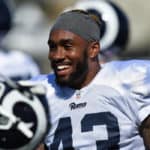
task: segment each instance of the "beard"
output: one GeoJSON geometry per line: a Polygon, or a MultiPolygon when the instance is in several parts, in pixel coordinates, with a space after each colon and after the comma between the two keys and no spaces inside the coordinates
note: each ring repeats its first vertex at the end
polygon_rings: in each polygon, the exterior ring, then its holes
{"type": "Polygon", "coordinates": [[[80,87],[86,78],[87,73],[89,69],[88,68],[88,62],[87,55],[86,50],[83,56],[83,60],[78,62],[76,65],[75,70],[75,71],[71,73],[67,79],[64,79],[57,76],[57,73],[56,76],[56,82],[61,86],[68,86],[72,88],[76,88],[80,87]]]}

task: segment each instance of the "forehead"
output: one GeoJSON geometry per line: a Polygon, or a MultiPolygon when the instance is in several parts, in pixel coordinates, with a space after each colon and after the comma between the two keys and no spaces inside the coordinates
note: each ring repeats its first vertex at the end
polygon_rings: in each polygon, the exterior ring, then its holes
{"type": "Polygon", "coordinates": [[[69,40],[67,39],[74,40],[83,40],[81,37],[69,31],[63,30],[55,30],[51,32],[49,38],[49,40],[53,41],[57,41],[55,42],[62,40],[69,40]]]}

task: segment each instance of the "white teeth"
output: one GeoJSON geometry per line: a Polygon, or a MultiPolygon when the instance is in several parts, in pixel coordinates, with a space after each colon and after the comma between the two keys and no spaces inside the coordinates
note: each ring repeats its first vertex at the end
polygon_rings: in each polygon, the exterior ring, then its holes
{"type": "Polygon", "coordinates": [[[68,68],[68,65],[63,65],[61,66],[57,66],[57,69],[61,70],[64,69],[68,68]]]}

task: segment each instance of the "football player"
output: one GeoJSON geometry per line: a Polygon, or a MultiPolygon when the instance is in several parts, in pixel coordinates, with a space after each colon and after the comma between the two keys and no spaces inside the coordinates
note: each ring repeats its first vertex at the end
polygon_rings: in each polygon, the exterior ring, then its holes
{"type": "Polygon", "coordinates": [[[9,77],[14,80],[16,80],[16,81],[21,79],[26,80],[24,79],[29,79],[34,76],[39,74],[40,72],[39,66],[37,64],[30,55],[18,50],[9,50],[2,46],[2,41],[9,32],[11,30],[12,24],[12,17],[10,5],[9,6],[8,0],[0,0],[0,61],[1,59],[0,68],[0,72],[5,76],[9,77]]]}
{"type": "Polygon", "coordinates": [[[100,21],[94,16],[82,10],[73,10],[62,13],[56,20],[50,32],[48,41],[49,49],[49,53],[48,57],[51,63],[54,73],[45,75],[37,76],[34,80],[38,82],[42,82],[48,88],[47,97],[50,105],[51,119],[50,117],[51,128],[46,138],[44,144],[38,149],[43,150],[45,145],[47,150],[109,150],[141,150],[150,149],[150,77],[150,61],[142,60],[114,61],[100,65],[98,56],[100,52],[100,21]]]}

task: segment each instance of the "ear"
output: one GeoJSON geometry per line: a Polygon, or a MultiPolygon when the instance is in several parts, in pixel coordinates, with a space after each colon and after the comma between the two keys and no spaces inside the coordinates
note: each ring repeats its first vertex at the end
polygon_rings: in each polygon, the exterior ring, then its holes
{"type": "Polygon", "coordinates": [[[100,51],[100,46],[99,42],[94,41],[96,42],[92,42],[90,43],[89,56],[90,58],[94,58],[98,56],[100,51]]]}

